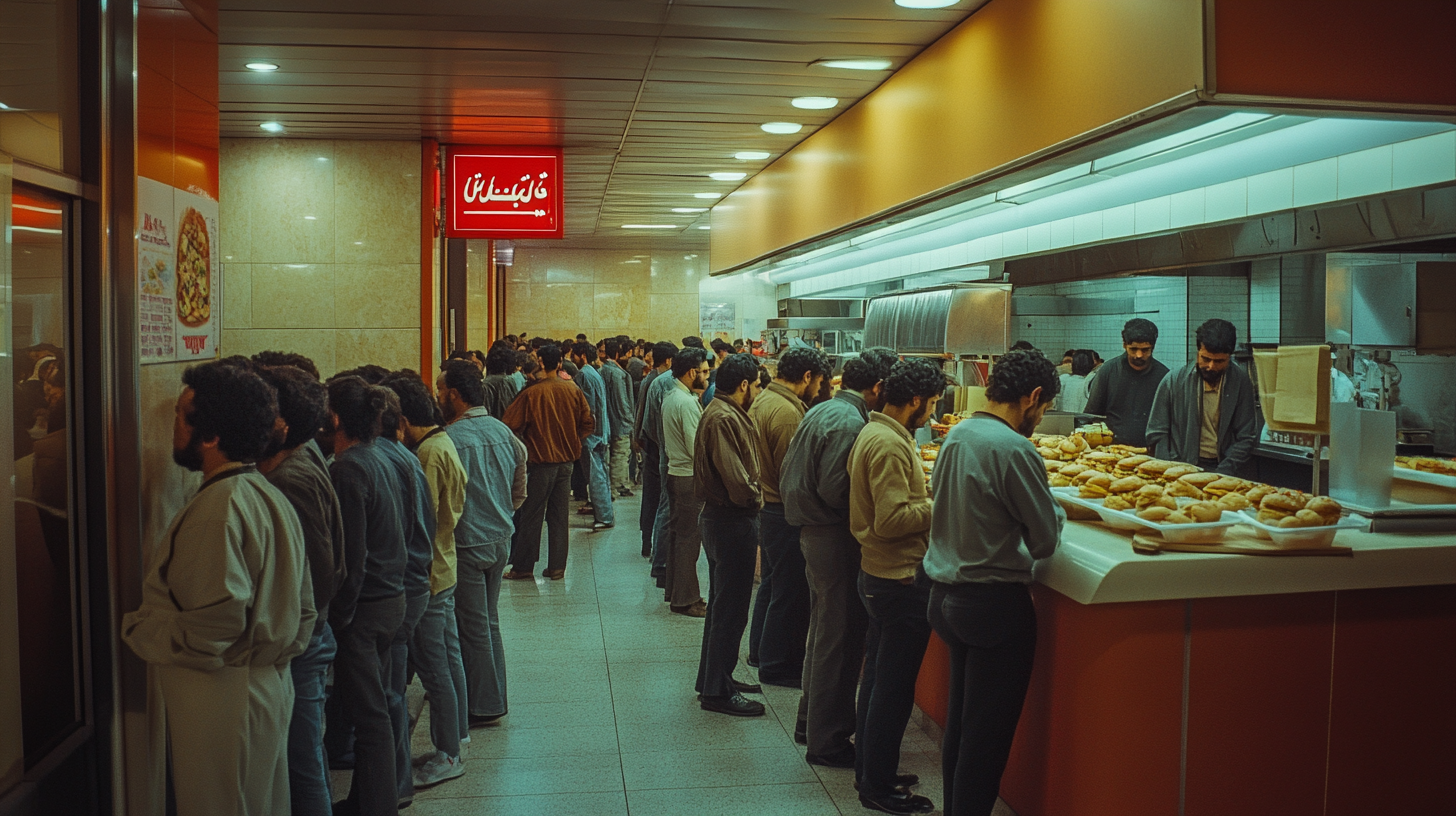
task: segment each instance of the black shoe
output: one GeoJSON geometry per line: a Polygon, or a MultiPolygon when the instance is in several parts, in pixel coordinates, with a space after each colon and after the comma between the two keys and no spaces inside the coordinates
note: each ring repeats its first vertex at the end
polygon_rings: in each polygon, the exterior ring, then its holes
{"type": "Polygon", "coordinates": [[[806,754],[806,760],[809,764],[826,767],[843,768],[855,768],[855,753],[852,747],[836,753],[823,756],[812,754],[806,754]]]}
{"type": "Polygon", "coordinates": [[[788,688],[799,689],[802,687],[802,676],[787,677],[783,678],[767,677],[761,674],[759,678],[762,683],[775,686],[788,688]]]}
{"type": "Polygon", "coordinates": [[[642,549],[641,554],[643,558],[651,558],[651,549],[650,545],[644,545],[642,549]]]}
{"type": "Polygon", "coordinates": [[[746,662],[748,666],[755,669],[760,667],[760,662],[757,656],[749,655],[746,662]]]}
{"type": "Polygon", "coordinates": [[[800,722],[796,724],[796,728],[794,734],[794,741],[798,744],[803,745],[807,745],[806,723],[800,722]]]}
{"type": "Polygon", "coordinates": [[[746,694],[762,694],[762,687],[757,684],[744,683],[735,679],[733,683],[735,691],[746,694]]]}
{"type": "Polygon", "coordinates": [[[468,720],[468,728],[489,727],[499,725],[500,721],[507,714],[503,713],[502,714],[486,716],[469,715],[468,720]]]}
{"type": "Polygon", "coordinates": [[[923,814],[932,812],[935,808],[934,803],[928,798],[906,791],[897,791],[885,796],[871,797],[860,793],[859,800],[864,808],[892,814],[923,814]]]}
{"type": "Polygon", "coordinates": [[[766,711],[765,706],[761,703],[749,700],[740,694],[736,693],[728,697],[718,697],[700,696],[700,706],[703,710],[735,716],[745,717],[760,716],[764,715],[766,711]]]}
{"type": "MultiPolygon", "coordinates": [[[[896,774],[893,778],[894,787],[905,789],[918,785],[920,780],[917,774],[909,773],[904,774],[896,774]]],[[[860,784],[858,780],[853,784],[856,790],[860,790],[860,784]]]]}
{"type": "Polygon", "coordinates": [[[653,578],[660,579],[665,578],[666,571],[665,568],[652,567],[650,571],[650,576],[653,578]]]}

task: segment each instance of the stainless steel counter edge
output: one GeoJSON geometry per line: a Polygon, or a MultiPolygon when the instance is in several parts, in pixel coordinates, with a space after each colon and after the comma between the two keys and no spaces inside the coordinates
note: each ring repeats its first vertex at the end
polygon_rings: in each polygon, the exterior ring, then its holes
{"type": "Polygon", "coordinates": [[[1035,580],[1082,604],[1241,596],[1456,583],[1456,535],[1448,533],[1400,534],[1340,531],[1334,543],[1354,549],[1353,556],[1265,556],[1228,554],[1164,553],[1152,556],[1136,554],[1131,548],[1131,534],[1088,523],[1069,522],[1056,554],[1036,565],[1035,580]]]}

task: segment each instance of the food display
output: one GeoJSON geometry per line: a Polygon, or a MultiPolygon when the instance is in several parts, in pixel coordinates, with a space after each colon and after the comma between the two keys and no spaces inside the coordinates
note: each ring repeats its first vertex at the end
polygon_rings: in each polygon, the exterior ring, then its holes
{"type": "Polygon", "coordinates": [[[1431,457],[1396,456],[1395,468],[1456,477],[1456,460],[1443,459],[1431,457]]]}
{"type": "Polygon", "coordinates": [[[211,316],[210,275],[210,240],[205,218],[197,210],[188,208],[182,216],[177,245],[176,281],[175,279],[177,319],[188,327],[196,328],[207,323],[211,316]]]}
{"type": "Polygon", "coordinates": [[[919,446],[919,453],[922,465],[927,481],[929,480],[933,472],[934,467],[940,448],[940,443],[936,442],[919,446]]]}

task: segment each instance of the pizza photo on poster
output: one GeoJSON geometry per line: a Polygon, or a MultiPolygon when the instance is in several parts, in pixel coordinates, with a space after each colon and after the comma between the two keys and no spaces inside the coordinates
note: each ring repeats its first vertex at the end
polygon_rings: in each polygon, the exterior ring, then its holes
{"type": "Polygon", "coordinates": [[[175,220],[177,226],[174,301],[177,360],[185,360],[215,357],[217,352],[217,327],[220,315],[216,283],[219,277],[217,238],[218,203],[206,196],[178,189],[176,193],[175,220]]]}

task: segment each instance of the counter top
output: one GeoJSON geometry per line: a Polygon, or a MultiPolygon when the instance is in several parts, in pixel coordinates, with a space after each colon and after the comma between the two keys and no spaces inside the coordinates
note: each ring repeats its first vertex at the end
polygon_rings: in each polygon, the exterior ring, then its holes
{"type": "Polygon", "coordinates": [[[1035,580],[1082,604],[1237,596],[1428,585],[1456,583],[1456,535],[1449,533],[1373,533],[1349,530],[1339,532],[1334,544],[1353,548],[1353,556],[1264,556],[1167,552],[1151,556],[1136,554],[1131,547],[1131,533],[1113,530],[1100,524],[1068,521],[1058,552],[1035,566],[1035,580]]]}

